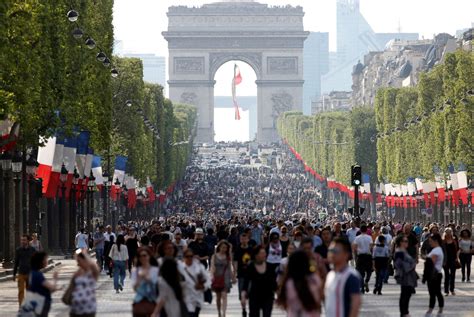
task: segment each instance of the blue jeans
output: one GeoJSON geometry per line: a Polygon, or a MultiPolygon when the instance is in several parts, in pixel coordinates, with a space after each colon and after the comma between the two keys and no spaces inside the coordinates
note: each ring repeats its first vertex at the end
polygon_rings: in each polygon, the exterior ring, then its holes
{"type": "Polygon", "coordinates": [[[102,248],[96,248],[96,254],[97,264],[99,267],[99,268],[101,272],[103,268],[103,264],[104,260],[103,257],[104,253],[104,249],[102,248]]]}
{"type": "Polygon", "coordinates": [[[384,280],[387,274],[387,268],[382,268],[384,269],[378,269],[380,270],[376,271],[376,278],[375,289],[379,291],[383,290],[382,289],[384,280]]]}
{"type": "Polygon", "coordinates": [[[113,281],[114,279],[114,289],[117,290],[122,286],[123,287],[126,274],[125,265],[125,261],[114,261],[113,264],[113,268],[114,276],[113,281]],[[120,282],[119,280],[120,277],[120,282]]]}

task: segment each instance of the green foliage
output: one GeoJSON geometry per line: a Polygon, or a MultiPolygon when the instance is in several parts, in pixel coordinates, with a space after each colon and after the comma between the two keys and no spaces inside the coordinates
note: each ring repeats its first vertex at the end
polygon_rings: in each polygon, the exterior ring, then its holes
{"type": "MultiPolygon", "coordinates": [[[[83,43],[84,39],[77,40],[72,37],[71,32],[74,26],[67,20],[66,14],[70,7],[70,2],[63,0],[31,0],[21,1],[5,0],[0,5],[0,116],[21,123],[20,142],[23,146],[34,146],[38,144],[39,136],[49,136],[58,128],[63,128],[68,132],[77,127],[91,131],[93,148],[103,149],[107,146],[110,127],[111,97],[110,72],[95,60],[96,51],[87,49],[83,43]]],[[[113,0],[84,1],[76,8],[80,13],[79,23],[86,32],[91,35],[106,53],[110,57],[113,40],[112,15],[113,0]]]]}
{"type": "MultiPolygon", "coordinates": [[[[368,128],[375,129],[375,124],[373,111],[363,108],[352,114],[348,112],[332,112],[320,114],[313,116],[305,116],[299,112],[286,112],[279,117],[277,126],[280,136],[284,139],[299,152],[306,163],[323,176],[332,177],[341,182],[349,186],[350,178],[350,166],[357,161],[362,162],[370,161],[370,154],[359,151],[360,157],[356,158],[354,135],[361,137],[369,134],[368,128]]],[[[365,145],[366,150],[370,150],[370,146],[364,140],[361,144],[365,145]]],[[[375,170],[372,166],[370,169],[375,170]]],[[[373,160],[370,164],[374,164],[373,160]]]]}
{"type": "Polygon", "coordinates": [[[419,84],[414,88],[389,88],[379,89],[375,100],[376,128],[379,133],[389,133],[389,135],[377,140],[378,168],[378,178],[395,183],[406,183],[406,178],[422,176],[426,179],[434,180],[433,167],[438,166],[446,172],[449,164],[456,164],[463,163],[468,167],[468,171],[471,175],[474,167],[474,154],[473,114],[474,98],[466,95],[466,91],[473,88],[474,76],[474,52],[458,51],[446,56],[444,63],[437,66],[430,72],[421,74],[419,84]],[[449,99],[452,105],[439,112],[439,108],[449,99]],[[405,125],[417,117],[422,119],[419,124],[405,125]],[[393,132],[393,128],[398,128],[402,131],[393,132]]]}

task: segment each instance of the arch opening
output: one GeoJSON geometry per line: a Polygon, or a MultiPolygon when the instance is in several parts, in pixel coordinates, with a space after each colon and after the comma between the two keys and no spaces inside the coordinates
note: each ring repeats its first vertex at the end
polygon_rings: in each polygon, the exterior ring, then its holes
{"type": "Polygon", "coordinates": [[[223,141],[238,141],[242,142],[255,140],[257,132],[257,86],[256,82],[258,75],[256,71],[250,64],[245,61],[234,59],[223,62],[212,74],[211,80],[215,80],[214,91],[214,141],[218,142],[223,141]],[[232,82],[234,75],[234,67],[236,64],[239,68],[242,78],[242,82],[236,86],[236,99],[239,106],[240,120],[235,120],[235,112],[232,95],[232,82]]]}

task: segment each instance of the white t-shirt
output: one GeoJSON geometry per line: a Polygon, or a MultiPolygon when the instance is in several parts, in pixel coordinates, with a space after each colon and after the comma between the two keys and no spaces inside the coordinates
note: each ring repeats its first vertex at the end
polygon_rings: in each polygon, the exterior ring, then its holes
{"type": "Polygon", "coordinates": [[[354,241],[356,237],[357,233],[359,230],[359,228],[352,228],[352,227],[346,231],[346,234],[348,238],[350,243],[352,244],[354,241]]]}
{"type": "Polygon", "coordinates": [[[440,273],[441,271],[442,273],[442,267],[444,259],[444,254],[442,248],[439,246],[432,249],[432,250],[428,255],[428,257],[431,257],[432,255],[436,255],[436,260],[434,264],[435,269],[440,273]]]}
{"type": "Polygon", "coordinates": [[[370,247],[372,243],[372,237],[368,235],[363,233],[361,234],[355,238],[353,244],[357,245],[357,254],[359,255],[363,254],[367,254],[371,255],[370,247]]]}

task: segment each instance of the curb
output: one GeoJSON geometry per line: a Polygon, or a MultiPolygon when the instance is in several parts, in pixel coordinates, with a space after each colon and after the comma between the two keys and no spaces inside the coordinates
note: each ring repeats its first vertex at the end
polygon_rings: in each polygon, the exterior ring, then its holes
{"type": "MultiPolygon", "coordinates": [[[[4,276],[2,277],[0,277],[0,283],[7,282],[9,281],[12,282],[12,278],[13,270],[8,270],[4,276]]],[[[52,262],[45,268],[41,271],[44,273],[48,272],[61,265],[63,263],[59,262],[52,262]]]]}

